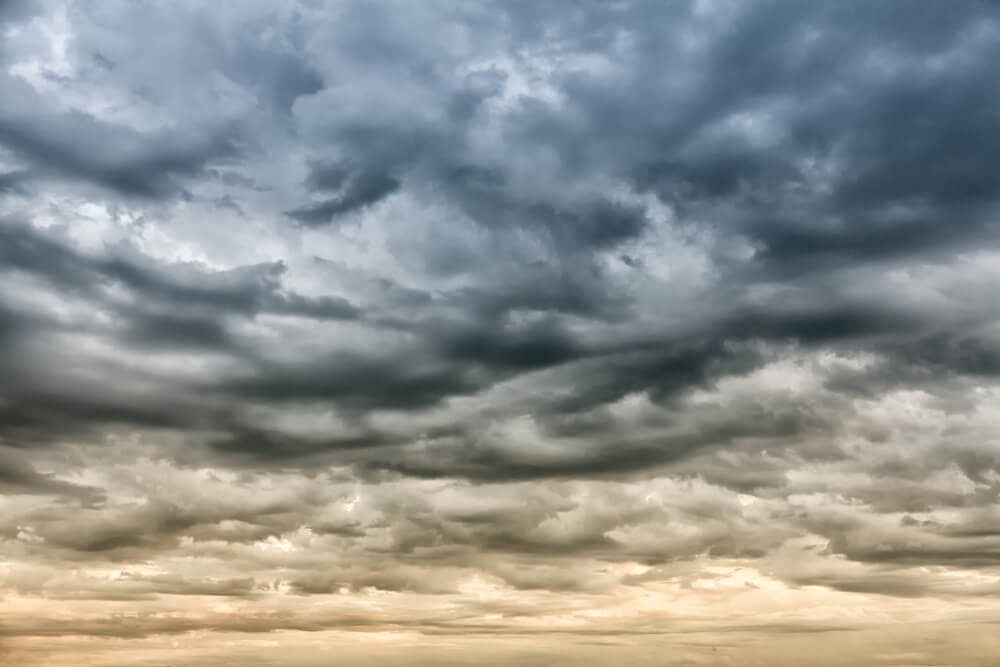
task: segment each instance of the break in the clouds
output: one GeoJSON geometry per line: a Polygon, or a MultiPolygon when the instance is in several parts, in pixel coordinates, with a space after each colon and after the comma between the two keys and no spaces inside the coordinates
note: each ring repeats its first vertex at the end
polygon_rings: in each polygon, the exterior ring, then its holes
{"type": "Polygon", "coordinates": [[[595,2],[210,2],[0,1],[0,661],[12,665],[124,665],[519,664],[987,666],[1000,649],[1000,225],[999,7],[974,0],[595,2]]]}

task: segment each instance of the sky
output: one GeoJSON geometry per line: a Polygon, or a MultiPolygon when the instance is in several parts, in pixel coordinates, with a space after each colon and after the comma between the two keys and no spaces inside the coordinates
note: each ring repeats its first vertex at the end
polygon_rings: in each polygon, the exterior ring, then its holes
{"type": "Polygon", "coordinates": [[[995,666],[1000,651],[1000,180],[1000,4],[970,0],[603,0],[287,0],[0,0],[0,664],[20,667],[511,666],[995,666]]]}

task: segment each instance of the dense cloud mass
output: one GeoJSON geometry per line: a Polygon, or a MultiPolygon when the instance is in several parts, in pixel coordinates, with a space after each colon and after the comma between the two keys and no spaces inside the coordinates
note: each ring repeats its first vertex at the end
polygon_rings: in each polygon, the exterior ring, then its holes
{"type": "Polygon", "coordinates": [[[0,664],[61,666],[386,665],[993,665],[1000,644],[1000,209],[1000,86],[1000,6],[990,2],[752,0],[510,2],[0,0],[0,664]]]}

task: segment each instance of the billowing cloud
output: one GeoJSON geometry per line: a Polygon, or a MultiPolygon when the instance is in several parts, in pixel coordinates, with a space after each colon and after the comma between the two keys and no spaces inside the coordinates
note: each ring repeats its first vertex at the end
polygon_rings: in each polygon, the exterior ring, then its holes
{"type": "Polygon", "coordinates": [[[366,664],[617,664],[666,655],[677,664],[985,665],[997,651],[995,598],[1000,591],[1000,306],[992,293],[1000,277],[994,156],[1000,152],[1000,93],[992,79],[1000,51],[1000,9],[988,3],[755,1],[529,3],[396,2],[86,3],[0,1],[0,542],[0,663],[27,665],[225,664],[323,664],[332,655],[366,664]]]}

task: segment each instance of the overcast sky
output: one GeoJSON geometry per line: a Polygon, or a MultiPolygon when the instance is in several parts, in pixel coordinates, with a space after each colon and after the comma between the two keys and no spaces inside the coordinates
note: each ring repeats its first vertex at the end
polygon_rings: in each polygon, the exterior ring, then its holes
{"type": "Polygon", "coordinates": [[[1000,5],[978,0],[755,1],[179,0],[0,0],[0,665],[54,667],[421,665],[994,666],[1000,645],[1000,5]]]}

